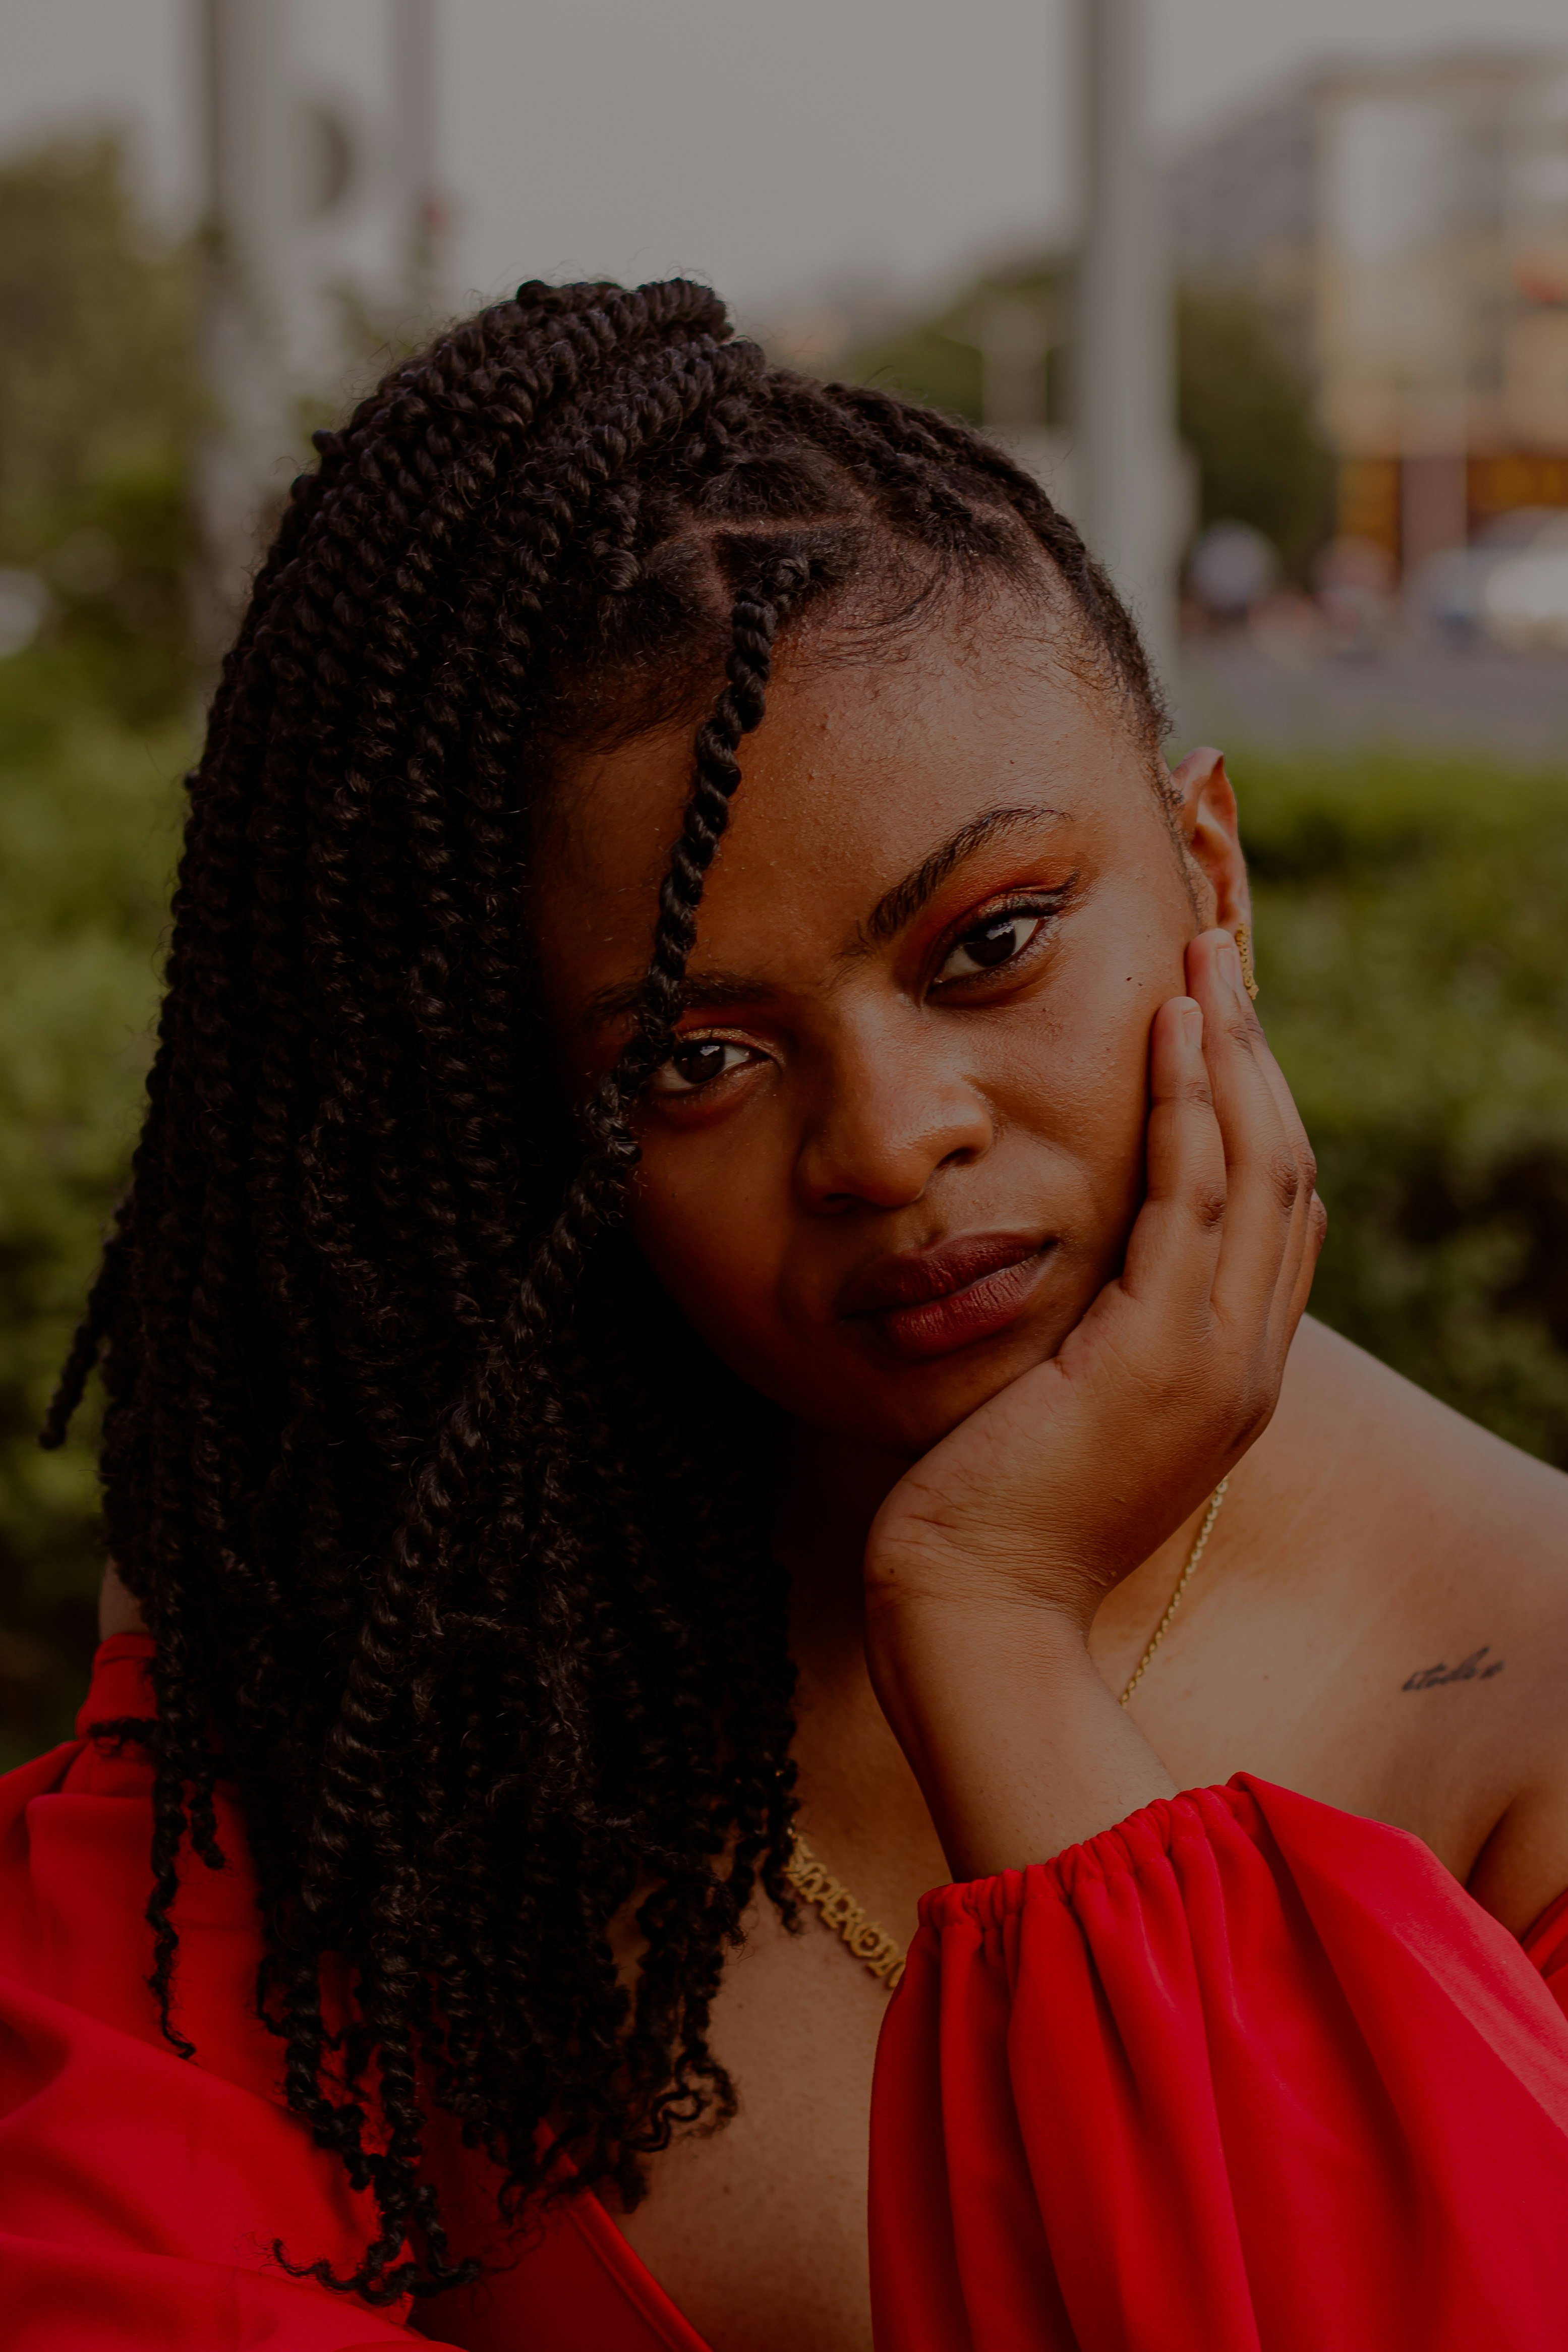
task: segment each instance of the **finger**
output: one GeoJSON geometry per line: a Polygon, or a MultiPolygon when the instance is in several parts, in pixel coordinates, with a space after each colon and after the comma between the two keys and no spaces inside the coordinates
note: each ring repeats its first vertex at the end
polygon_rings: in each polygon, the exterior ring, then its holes
{"type": "Polygon", "coordinates": [[[1292,1232],[1281,1265],[1270,1322],[1270,1339],[1281,1361],[1306,1306],[1327,1225],[1326,1212],[1316,1190],[1317,1173],[1315,1156],[1294,1098],[1250,999],[1242,996],[1243,1018],[1250,1027],[1253,1055],[1270,1087],[1301,1177],[1301,1191],[1292,1222],[1292,1232]]]}
{"type": "Polygon", "coordinates": [[[1288,1328],[1284,1340],[1287,1348],[1308,1305],[1319,1259],[1328,1230],[1328,1213],[1321,1196],[1314,1191],[1308,1207],[1306,1238],[1287,1311],[1288,1328]]]}
{"type": "Polygon", "coordinates": [[[1181,996],[1160,1006],[1152,1027],[1145,1199],[1129,1239],[1122,1280],[1124,1292],[1161,1314],[1206,1307],[1211,1292],[1227,1211],[1226,1154],[1205,1055],[1203,1013],[1194,999],[1181,996]]]}
{"type": "Polygon", "coordinates": [[[1326,1211],[1317,1191],[1317,1168],[1314,1153],[1291,1090],[1260,1024],[1258,1027],[1253,1049],[1271,1090],[1301,1176],[1301,1190],[1295,1218],[1295,1228],[1276,1295],[1276,1318],[1279,1325],[1278,1342],[1283,1354],[1305,1309],[1327,1225],[1326,1211]]]}
{"type": "Polygon", "coordinates": [[[1204,1009],[1206,1054],[1227,1160],[1228,1207],[1213,1294],[1215,1309],[1238,1329],[1254,1329],[1266,1345],[1277,1291],[1293,1285],[1294,1263],[1301,1247],[1298,1222],[1303,1186],[1303,1170],[1259,1051],[1262,1037],[1242,986],[1239,959],[1228,933],[1210,931],[1193,942],[1187,952],[1189,982],[1204,1009]]]}

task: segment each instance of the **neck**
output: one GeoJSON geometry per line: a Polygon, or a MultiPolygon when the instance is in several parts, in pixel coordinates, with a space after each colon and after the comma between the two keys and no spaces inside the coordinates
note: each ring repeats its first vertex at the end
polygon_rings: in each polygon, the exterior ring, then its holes
{"type": "Polygon", "coordinates": [[[909,1466],[908,1458],[789,1422],[780,1431],[776,1463],[773,1537],[775,1551],[790,1578],[790,1646],[798,1672],[796,1758],[802,1832],[830,1865],[844,1874],[885,1926],[905,1942],[914,1930],[914,1895],[946,1874],[922,1790],[873,1691],[863,1645],[863,1556],[867,1535],[883,1500],[909,1466]]]}
{"type": "Polygon", "coordinates": [[[862,1563],[866,1538],[880,1505],[909,1465],[902,1457],[790,1420],[781,1427],[776,1458],[773,1538],[775,1551],[790,1576],[792,1646],[802,1674],[831,1676],[861,1663],[862,1637],[862,1563]]]}

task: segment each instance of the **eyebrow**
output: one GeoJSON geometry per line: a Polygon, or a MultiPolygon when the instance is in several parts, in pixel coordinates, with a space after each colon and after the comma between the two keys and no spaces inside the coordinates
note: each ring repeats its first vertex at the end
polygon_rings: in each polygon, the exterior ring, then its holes
{"type": "Polygon", "coordinates": [[[1001,806],[980,814],[959,827],[881,898],[865,922],[859,927],[855,946],[860,953],[888,943],[921,911],[962,863],[985,844],[1009,832],[1033,828],[1060,821],[1064,813],[1043,805],[1001,806]]]}
{"type": "MultiPolygon", "coordinates": [[[[884,894],[857,932],[851,954],[864,953],[894,939],[924,908],[960,865],[982,845],[1008,833],[1057,823],[1065,813],[1044,805],[999,806],[970,819],[928,854],[920,864],[884,894]]],[[[721,970],[687,979],[683,989],[684,1012],[758,1003],[772,997],[773,988],[752,976],[721,970]]],[[[604,987],[589,999],[580,1018],[580,1030],[588,1034],[634,1015],[643,984],[642,977],[604,987]]]]}
{"type": "MultiPolygon", "coordinates": [[[[682,994],[683,1011],[761,1002],[774,995],[770,985],[743,974],[720,971],[685,980],[682,994]]],[[[580,1017],[580,1027],[588,1033],[634,1014],[644,982],[641,975],[636,980],[606,987],[590,998],[580,1017]]]]}

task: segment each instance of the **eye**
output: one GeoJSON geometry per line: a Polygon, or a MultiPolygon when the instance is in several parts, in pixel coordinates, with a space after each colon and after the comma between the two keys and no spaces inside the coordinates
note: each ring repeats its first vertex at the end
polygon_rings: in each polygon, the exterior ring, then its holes
{"type": "Polygon", "coordinates": [[[735,1039],[702,1035],[681,1038],[668,1060],[654,1073],[650,1090],[666,1097],[690,1095],[756,1057],[752,1050],[735,1039]]]}
{"type": "Polygon", "coordinates": [[[953,945],[936,975],[936,982],[961,980],[996,970],[1019,958],[1032,942],[1048,919],[1040,909],[1007,908],[985,921],[953,945]]]}

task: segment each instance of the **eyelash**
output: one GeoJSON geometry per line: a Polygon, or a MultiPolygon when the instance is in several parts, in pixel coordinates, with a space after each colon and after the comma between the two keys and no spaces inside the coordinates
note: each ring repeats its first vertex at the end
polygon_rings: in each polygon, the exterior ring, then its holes
{"type": "Polygon", "coordinates": [[[684,1053],[692,1053],[704,1046],[733,1046],[742,1053],[754,1050],[747,1047],[743,1040],[715,1033],[697,1032],[683,1034],[677,1041],[674,1054],[654,1072],[649,1090],[668,1099],[690,1099],[717,1083],[719,1078],[729,1074],[727,1070],[716,1071],[711,1076],[688,1082],[681,1079],[675,1069],[676,1059],[684,1053]]]}
{"type": "Polygon", "coordinates": [[[973,971],[954,975],[945,985],[950,988],[998,972],[1011,972],[1041,946],[1054,918],[1060,913],[1064,891],[1008,903],[967,921],[965,927],[942,950],[932,986],[941,985],[941,973],[951,958],[972,942],[1009,924],[1031,920],[1035,927],[1022,944],[991,965],[977,964],[973,971]]]}
{"type": "MultiPolygon", "coordinates": [[[[1036,927],[1023,944],[993,966],[978,966],[970,973],[955,975],[945,986],[950,989],[997,971],[1006,971],[1030,956],[1060,910],[1064,891],[1009,904],[967,921],[965,929],[944,948],[932,986],[940,985],[940,972],[949,960],[967,943],[1014,921],[1032,920],[1036,927]]],[[[684,1081],[674,1067],[678,1055],[706,1046],[733,1046],[741,1053],[754,1052],[743,1040],[710,1031],[685,1034],[677,1042],[675,1053],[653,1075],[650,1090],[669,1099],[693,1099],[729,1074],[728,1068],[715,1071],[710,1077],[684,1081]]]]}

